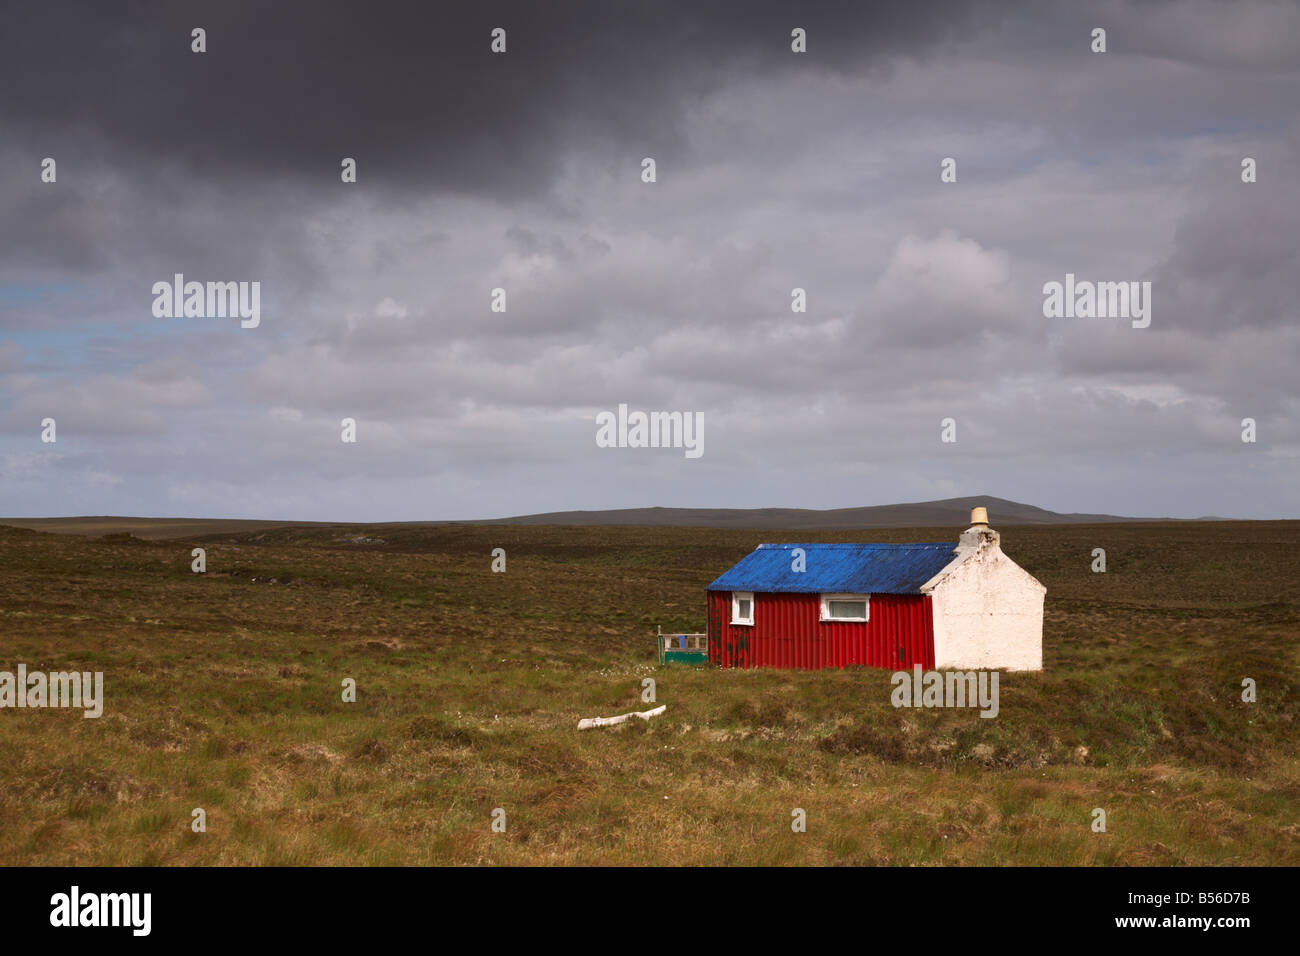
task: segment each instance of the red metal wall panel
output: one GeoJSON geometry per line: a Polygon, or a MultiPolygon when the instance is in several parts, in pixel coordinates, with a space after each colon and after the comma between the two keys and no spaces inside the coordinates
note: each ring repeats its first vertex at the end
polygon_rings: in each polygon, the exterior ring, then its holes
{"type": "Polygon", "coordinates": [[[868,622],[820,621],[820,599],[817,594],[763,593],[754,594],[754,625],[731,625],[731,592],[709,591],[708,596],[709,659],[725,667],[770,667],[816,669],[828,667],[867,666],[906,671],[918,663],[928,670],[934,667],[933,623],[930,597],[920,595],[871,595],[868,622]]]}

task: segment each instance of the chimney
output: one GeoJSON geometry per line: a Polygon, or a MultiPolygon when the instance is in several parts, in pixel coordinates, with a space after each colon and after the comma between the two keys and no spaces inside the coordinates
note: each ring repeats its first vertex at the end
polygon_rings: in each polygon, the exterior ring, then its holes
{"type": "Polygon", "coordinates": [[[958,551],[972,550],[987,546],[999,547],[1000,543],[1000,534],[989,527],[987,509],[981,505],[972,509],[971,514],[971,526],[959,536],[958,551]]]}

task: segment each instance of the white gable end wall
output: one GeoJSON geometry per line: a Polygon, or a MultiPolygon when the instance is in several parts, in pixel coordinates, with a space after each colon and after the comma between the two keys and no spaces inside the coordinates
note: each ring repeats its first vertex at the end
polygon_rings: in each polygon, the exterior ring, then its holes
{"type": "Polygon", "coordinates": [[[1045,587],[1006,556],[994,542],[962,555],[926,585],[932,601],[936,669],[1042,670],[1042,634],[1045,587]]]}

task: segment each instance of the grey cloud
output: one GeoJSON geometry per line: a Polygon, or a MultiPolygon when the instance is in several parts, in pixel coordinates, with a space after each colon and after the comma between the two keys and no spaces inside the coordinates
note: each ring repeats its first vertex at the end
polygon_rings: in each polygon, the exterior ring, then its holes
{"type": "Polygon", "coordinates": [[[615,14],[607,3],[583,0],[551,4],[390,2],[361,5],[296,2],[138,3],[128,12],[95,3],[25,4],[10,11],[0,45],[0,119],[32,129],[83,127],[100,133],[137,162],[171,156],[203,179],[229,182],[252,171],[299,180],[337,181],[338,157],[358,155],[364,181],[379,186],[490,194],[499,199],[517,199],[547,186],[571,143],[629,143],[651,128],[662,145],[673,140],[679,104],[748,73],[810,69],[860,70],[883,57],[923,51],[962,28],[975,6],[959,1],[921,5],[754,2],[692,3],[680,0],[620,4],[615,14]],[[809,29],[818,57],[799,62],[789,53],[789,31],[795,24],[809,29]],[[208,31],[208,53],[190,52],[190,29],[198,24],[208,31]],[[489,53],[490,29],[508,29],[508,53],[489,53]]]}

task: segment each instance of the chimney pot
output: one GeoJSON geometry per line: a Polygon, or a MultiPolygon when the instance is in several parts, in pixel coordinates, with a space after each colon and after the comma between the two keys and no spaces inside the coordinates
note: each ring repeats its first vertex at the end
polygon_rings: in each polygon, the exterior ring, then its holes
{"type": "Polygon", "coordinates": [[[957,547],[955,553],[983,548],[987,546],[998,547],[1000,543],[1000,534],[989,527],[986,507],[974,507],[971,513],[971,526],[960,534],[957,547]]]}

